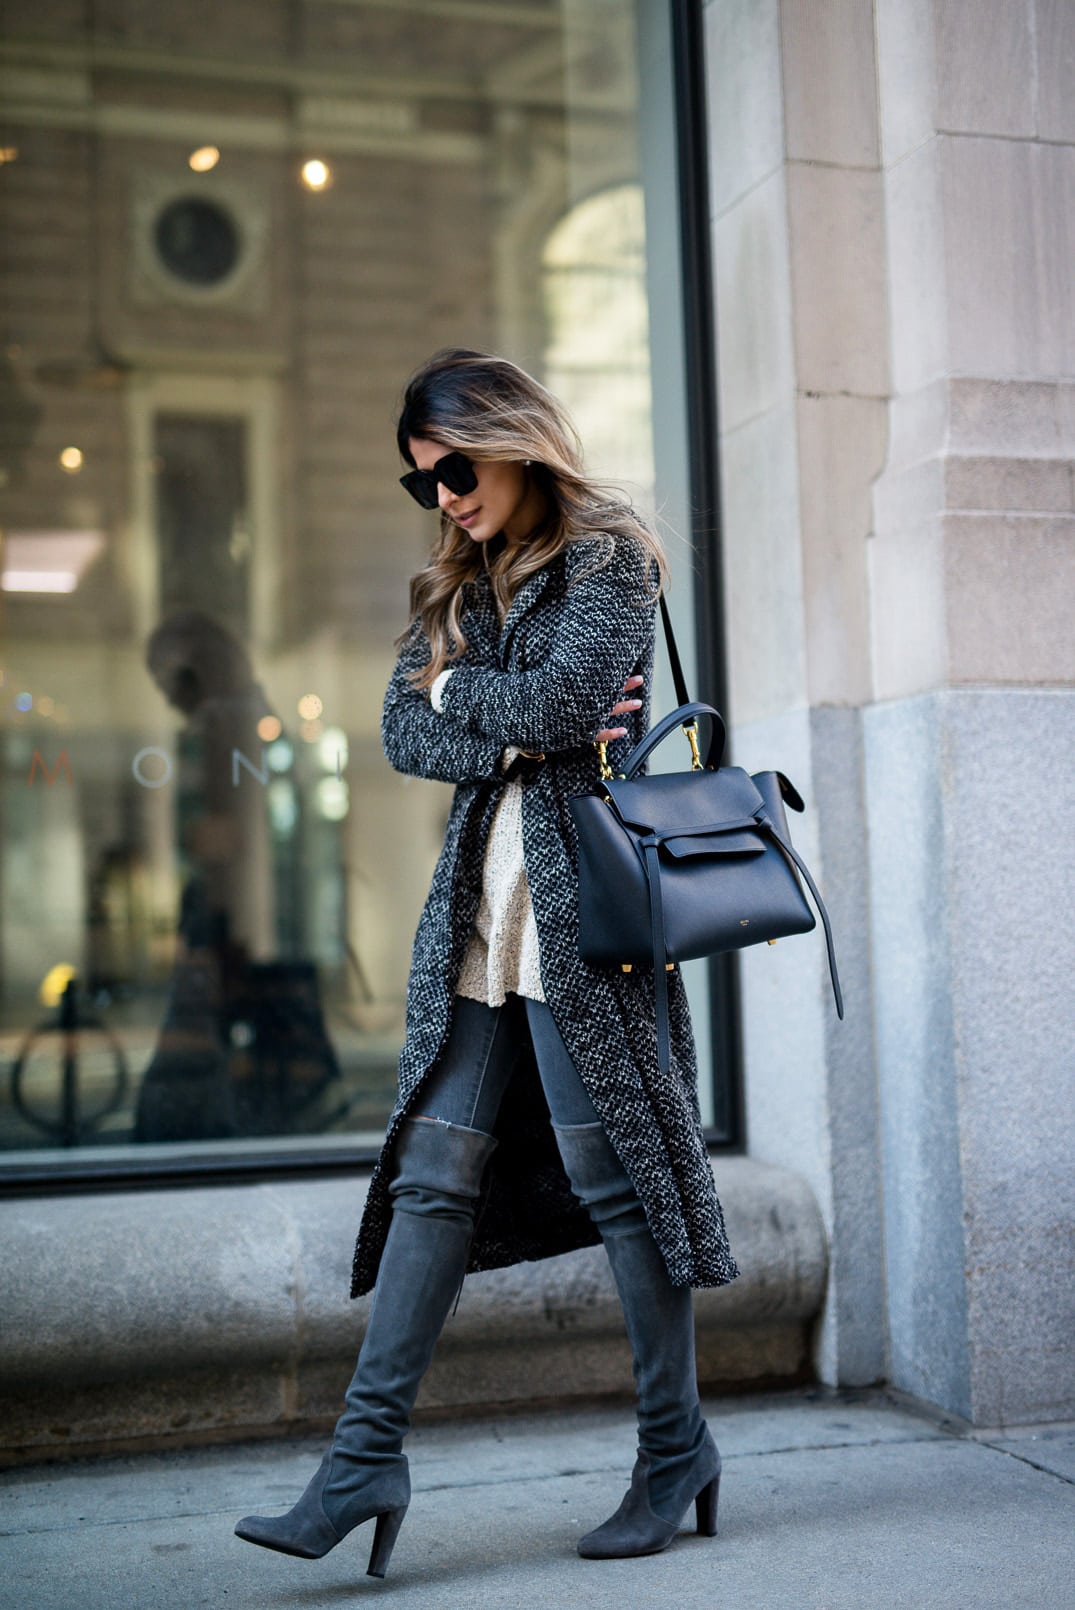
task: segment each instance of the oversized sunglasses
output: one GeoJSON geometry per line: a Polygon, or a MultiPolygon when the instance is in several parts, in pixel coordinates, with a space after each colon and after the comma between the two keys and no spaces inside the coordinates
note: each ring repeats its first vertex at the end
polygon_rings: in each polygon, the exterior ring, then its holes
{"type": "Polygon", "coordinates": [[[434,509],[439,505],[438,482],[443,484],[453,494],[464,495],[474,490],[479,483],[471,461],[462,452],[452,451],[438,460],[431,470],[414,469],[400,478],[400,483],[424,509],[434,509]]]}

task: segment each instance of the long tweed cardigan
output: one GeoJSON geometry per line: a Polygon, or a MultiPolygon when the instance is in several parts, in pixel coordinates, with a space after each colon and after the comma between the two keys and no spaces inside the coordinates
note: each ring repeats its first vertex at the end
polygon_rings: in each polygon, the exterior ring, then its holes
{"type": "MultiPolygon", "coordinates": [[[[503,782],[500,759],[508,744],[545,752],[546,760],[524,784],[522,811],[525,862],[539,937],[542,986],[565,1044],[642,1202],[675,1285],[725,1285],[737,1276],[701,1130],[695,1050],[687,1001],[678,969],[669,974],[671,1072],[658,1072],[652,969],[589,965],[578,957],[577,838],[566,799],[591,788],[598,775],[593,735],[610,721],[628,727],[627,736],[608,745],[614,770],[648,729],[656,602],[643,590],[656,565],[634,538],[599,534],[573,541],[520,587],[501,626],[487,575],[465,585],[461,616],[468,647],[445,686],[440,713],[405,675],[431,655],[419,621],[413,622],[386,691],[381,730],[385,755],[399,772],[456,784],[445,836],[413,944],[398,1095],[370,1185],[354,1256],[352,1297],[372,1289],[390,1221],[389,1183],[400,1122],[420,1105],[422,1083],[438,1059],[450,1027],[460,965],[480,898],[485,844],[503,782]],[[642,673],[641,710],[618,718],[609,716],[628,676],[642,673]]],[[[495,1127],[499,1142],[487,1170],[467,1271],[541,1258],[596,1242],[598,1233],[572,1193],[557,1150],[530,1043],[523,1045],[495,1127]]]]}

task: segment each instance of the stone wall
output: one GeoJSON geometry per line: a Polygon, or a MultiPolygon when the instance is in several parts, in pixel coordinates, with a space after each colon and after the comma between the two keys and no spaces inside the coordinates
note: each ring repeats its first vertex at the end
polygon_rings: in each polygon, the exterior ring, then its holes
{"type": "Polygon", "coordinates": [[[1075,1363],[1073,1287],[1075,1017],[1065,983],[1075,963],[1070,911],[1075,875],[1063,842],[1073,820],[1075,535],[1075,308],[1070,293],[1075,124],[1068,93],[1075,50],[1075,14],[1052,3],[914,5],[884,0],[877,7],[892,380],[887,463],[875,486],[871,571],[875,702],[865,715],[879,1087],[882,1118],[891,1374],[896,1383],[984,1422],[1029,1420],[1071,1413],[1075,1363]],[[1021,798],[1044,789],[1050,804],[1033,822],[1021,798]]]}
{"type": "Polygon", "coordinates": [[[743,958],[749,1151],[803,1169],[820,1199],[831,1241],[831,1278],[815,1354],[824,1379],[852,1384],[878,1376],[979,1422],[1042,1418],[1071,1411],[1072,1107],[1069,1097],[1075,1022],[1062,981],[1075,964],[1070,924],[1071,862],[1060,823],[1070,822],[1075,526],[1072,480],[1075,314],[1069,290],[1075,123],[1061,86],[1075,56],[1075,17],[1063,5],[910,0],[713,3],[707,7],[731,701],[737,759],[787,768],[814,808],[797,834],[830,900],[847,987],[848,1022],[838,1027],[826,1000],[822,949],[808,941],[743,958]],[[1037,823],[1017,797],[1044,785],[1049,804],[1037,823]]]}
{"type": "Polygon", "coordinates": [[[883,290],[883,236],[872,28],[860,5],[790,6],[739,0],[707,7],[712,221],[716,280],[727,639],[734,760],[750,769],[779,765],[807,799],[808,814],[792,826],[800,849],[820,878],[836,928],[848,1019],[839,1026],[831,1005],[823,946],[817,937],[743,953],[742,966],[747,1144],[751,1155],[805,1171],[823,1209],[832,1249],[830,1280],[815,1354],[823,1378],[857,1385],[882,1378],[885,1370],[876,1133],[859,708],[870,688],[869,604],[866,562],[871,480],[883,464],[888,367],[883,290]]]}

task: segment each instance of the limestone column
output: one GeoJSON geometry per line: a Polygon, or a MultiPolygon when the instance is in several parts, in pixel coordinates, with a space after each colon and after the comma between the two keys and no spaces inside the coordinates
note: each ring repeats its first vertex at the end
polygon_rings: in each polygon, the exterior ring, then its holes
{"type": "Polygon", "coordinates": [[[1075,1046],[1072,835],[1075,743],[1075,507],[1071,494],[1075,434],[1075,98],[1075,10],[1058,0],[877,0],[876,15],[892,388],[886,466],[874,489],[874,534],[869,545],[873,696],[864,721],[891,1379],[898,1385],[985,1424],[1070,1415],[1074,1380],[1075,1046]]]}

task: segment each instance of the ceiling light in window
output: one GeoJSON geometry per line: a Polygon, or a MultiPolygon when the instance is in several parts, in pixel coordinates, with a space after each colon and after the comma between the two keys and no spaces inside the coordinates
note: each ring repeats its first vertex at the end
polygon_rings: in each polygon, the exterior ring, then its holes
{"type": "Polygon", "coordinates": [[[6,593],[70,593],[76,589],[83,575],[104,545],[104,533],[97,531],[13,531],[8,533],[4,546],[0,589],[6,593]]]}
{"type": "Polygon", "coordinates": [[[267,792],[267,799],[270,822],[273,829],[282,836],[289,836],[295,829],[298,819],[298,807],[295,791],[290,781],[278,777],[269,784],[267,792]]]}
{"type": "Polygon", "coordinates": [[[267,752],[267,758],[270,769],[278,773],[284,773],[291,768],[294,758],[294,751],[290,742],[286,738],[280,737],[272,743],[267,752]]]}
{"type": "Polygon", "coordinates": [[[310,159],[304,163],[301,171],[304,184],[311,190],[320,191],[328,187],[332,180],[331,170],[325,162],[319,159],[310,159]]]}
{"type": "Polygon", "coordinates": [[[62,469],[69,474],[76,474],[81,470],[84,461],[82,451],[74,446],[68,446],[63,449],[59,456],[59,462],[62,469]]]}
{"type": "Polygon", "coordinates": [[[314,720],[322,714],[323,708],[322,701],[319,696],[313,693],[309,693],[300,698],[297,705],[298,714],[303,720],[310,721],[314,720]]]}
{"type": "Polygon", "coordinates": [[[324,728],[318,747],[318,762],[326,771],[335,772],[338,777],[348,761],[348,742],[346,733],[339,727],[332,726],[324,728]]]}
{"type": "Polygon", "coordinates": [[[318,812],[327,821],[342,821],[347,817],[349,806],[349,790],[346,781],[333,777],[323,777],[317,784],[315,794],[318,812]]]}
{"type": "Polygon", "coordinates": [[[3,591],[8,592],[41,593],[70,593],[76,589],[78,577],[72,572],[54,571],[33,571],[9,569],[4,570],[2,581],[3,591]]]}
{"type": "Polygon", "coordinates": [[[189,165],[192,170],[199,173],[207,172],[215,168],[220,159],[220,152],[218,148],[212,145],[206,145],[193,151],[188,158],[189,165]]]}

